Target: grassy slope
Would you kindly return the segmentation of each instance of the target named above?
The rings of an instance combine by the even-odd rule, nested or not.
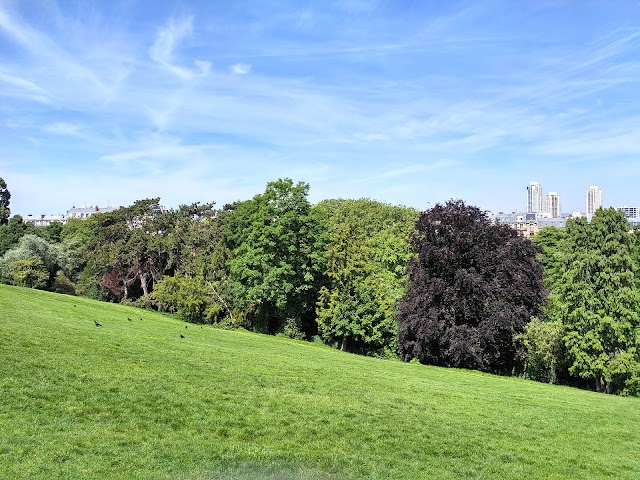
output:
[[[395,478],[640,478],[640,401],[478,373],[426,367],[354,356],[315,345],[252,334],[188,325],[152,312],[77,298],[0,285],[0,478]],[[104,326],[94,327],[94,318]]]

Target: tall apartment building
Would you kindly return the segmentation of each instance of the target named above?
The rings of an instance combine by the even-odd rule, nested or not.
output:
[[[543,210],[543,202],[542,187],[537,181],[532,181],[527,188],[527,213],[535,213],[542,216]]]
[[[597,186],[590,186],[586,196],[586,211],[587,221],[590,222],[597,209],[603,207],[602,198],[602,190]]]
[[[616,208],[617,211],[622,212],[624,213],[625,217],[630,218],[637,218],[639,217],[640,209],[639,207],[621,206]]]
[[[544,210],[543,217],[550,218],[560,218],[562,212],[561,207],[560,198],[557,192],[549,192],[545,198],[545,206]]]

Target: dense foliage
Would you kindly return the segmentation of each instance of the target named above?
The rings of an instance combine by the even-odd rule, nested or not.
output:
[[[348,352],[524,376],[546,382],[567,384],[611,393],[640,394],[640,234],[631,232],[624,216],[612,210],[600,210],[589,224],[583,219],[568,222],[567,229],[545,228],[530,242],[505,226],[496,225],[487,214],[458,200],[423,211],[368,200],[331,199],[313,205],[308,201],[309,184],[283,179],[268,183],[263,193],[215,209],[213,203],[184,205],[162,212],[157,208],[158,198],[144,199],[110,213],[97,213],[87,219],[36,227],[16,215],[0,223],[0,282],[154,309],[192,323],[206,323],[322,342]],[[8,216],[8,188],[0,181],[0,205]]]
[[[555,346],[547,353],[545,366],[551,379],[560,378],[571,383],[580,383],[578,378],[588,382],[598,391],[637,393],[640,387],[640,289],[638,240],[637,233],[630,232],[629,224],[623,214],[611,208],[598,210],[590,223],[583,219],[572,220],[564,231],[551,230],[542,232],[537,240],[545,250],[545,269],[551,300],[546,313],[546,332],[553,332]],[[532,356],[540,355],[534,351]]]
[[[387,356],[395,356],[397,349],[397,325],[395,319],[397,304],[404,291],[407,264],[412,255],[408,240],[418,214],[416,210],[410,208],[383,204],[367,199],[355,200],[327,200],[319,203],[315,208],[325,220],[329,239],[325,250],[326,266],[326,282],[321,289],[317,307],[319,331],[328,342],[338,344],[342,350]]]
[[[7,185],[4,179],[0,177],[0,225],[6,224],[10,216],[10,209],[9,207],[11,195],[7,187]]]
[[[264,193],[256,195],[253,199],[237,204],[224,229],[223,241],[230,254],[228,266],[231,299],[244,325],[257,331],[274,334],[283,331],[285,327],[305,335],[316,334],[314,308],[322,273],[322,262],[323,238],[318,220],[314,216],[307,198],[309,186],[302,182],[294,185],[290,179],[269,182]]]
[[[404,360],[417,359],[422,363],[477,369],[499,373],[509,373],[517,366],[518,338],[532,316],[540,314],[544,298],[542,268],[536,258],[538,248],[507,226],[494,224],[485,213],[460,201],[450,201],[443,205],[439,204],[422,214],[416,225],[416,231],[412,243],[417,256],[409,265],[409,283],[398,314],[400,352]]]

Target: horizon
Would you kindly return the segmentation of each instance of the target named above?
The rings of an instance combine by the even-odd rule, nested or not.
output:
[[[0,10],[0,173],[11,193],[11,214],[56,215],[77,204],[128,205],[139,199],[159,197],[168,209],[195,202],[215,202],[217,207],[263,192],[267,182],[286,177],[309,183],[312,204],[327,198],[366,198],[421,209],[458,198],[492,213],[526,209],[526,186],[535,178],[546,192],[559,192],[564,212],[583,211],[589,185],[600,186],[605,206],[640,205],[634,181],[640,175],[640,101],[635,94],[640,73],[640,3],[627,1],[611,4],[563,2],[416,2],[345,0],[338,2],[235,3],[214,5],[202,0],[170,4],[151,2],[2,2]]]

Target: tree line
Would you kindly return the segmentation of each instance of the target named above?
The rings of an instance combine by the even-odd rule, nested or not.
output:
[[[583,219],[569,221],[566,229],[546,227],[531,242],[506,226],[496,224],[487,213],[456,199],[423,211],[369,200],[331,199],[313,205],[308,201],[309,184],[283,179],[268,183],[262,194],[218,208],[212,203],[185,205],[159,214],[151,209],[160,199],[145,199],[114,211],[38,228],[9,213],[9,194],[4,180],[0,182],[0,282],[160,310],[192,323],[205,323],[326,343],[347,352],[512,375],[613,393],[636,394],[640,391],[640,242],[622,214],[611,209],[598,211],[590,224]]]

